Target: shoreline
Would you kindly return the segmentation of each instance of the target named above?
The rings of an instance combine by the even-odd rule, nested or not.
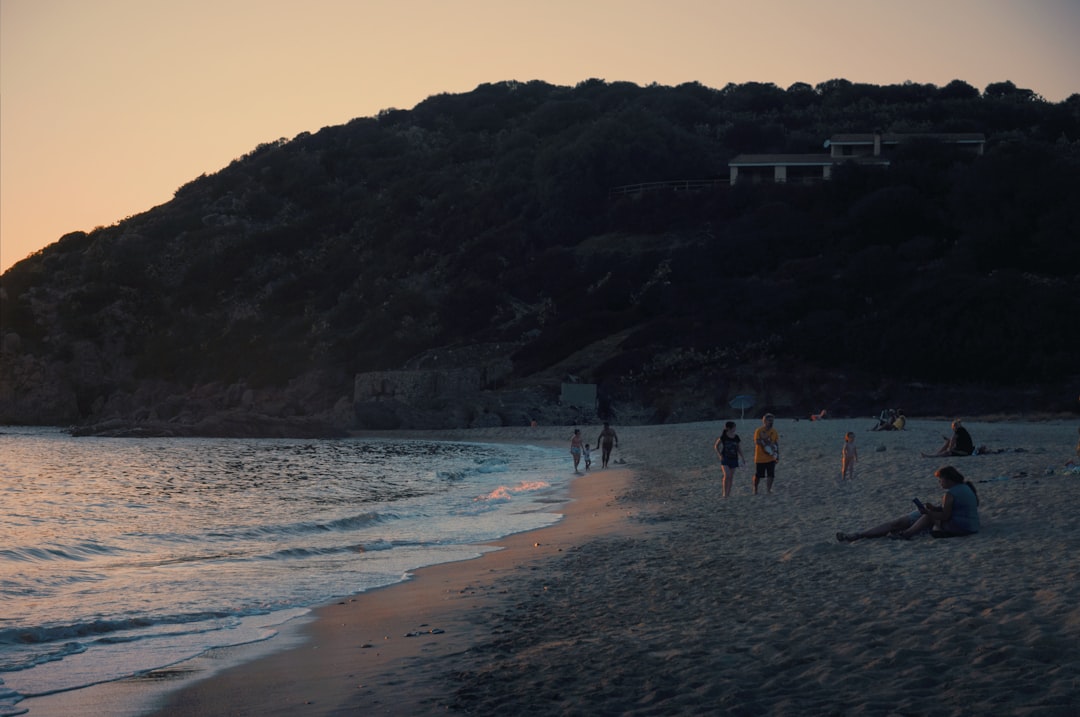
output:
[[[904,432],[871,432],[872,419],[777,420],[783,454],[772,495],[750,495],[750,468],[738,468],[732,497],[721,498],[719,465],[712,447],[723,422],[616,428],[621,444],[611,469],[588,473],[570,487],[592,496],[570,502],[557,525],[495,542],[506,547],[473,560],[423,568],[410,580],[319,609],[304,644],[216,674],[182,689],[158,715],[507,714],[840,714],[851,717],[891,714],[1014,714],[1066,717],[1080,701],[1080,513],[1080,476],[1064,465],[1076,456],[1077,422],[963,421],[987,454],[949,459],[921,458],[920,452],[937,447],[949,421],[912,419]],[[935,500],[941,495],[932,471],[951,462],[978,487],[983,531],[965,539],[837,542],[835,532],[866,528],[910,510],[912,496]],[[479,441],[561,441],[564,427],[390,433],[385,435]],[[855,481],[839,482],[840,448],[848,430],[856,432],[859,455]],[[745,454],[760,418],[736,419]],[[435,628],[446,632],[396,637]]]
[[[150,716],[157,717],[189,717],[193,714],[289,714],[302,707],[310,714],[330,714],[340,710],[410,714],[435,709],[443,695],[440,679],[416,680],[410,674],[428,674],[428,670],[413,670],[415,662],[435,662],[472,649],[484,628],[476,619],[495,604],[511,596],[504,579],[539,570],[554,556],[573,549],[579,542],[618,530],[625,523],[626,511],[617,505],[618,494],[630,477],[626,470],[590,472],[575,479],[560,522],[534,531],[513,534],[490,544],[502,548],[473,559],[424,567],[413,572],[411,579],[353,596],[349,599],[315,609],[302,644],[232,668],[183,688]]]
[[[477,547],[496,547],[474,558],[427,566],[409,572],[407,579],[312,608],[308,615],[286,622],[274,637],[260,642],[213,649],[204,654],[146,674],[76,690],[26,699],[20,706],[29,710],[30,717],[49,717],[76,713],[168,717],[185,717],[194,714],[291,714],[300,707],[312,714],[327,714],[347,707],[328,704],[325,694],[349,699],[348,709],[381,710],[392,704],[392,713],[402,709],[403,696],[421,712],[441,698],[437,684],[426,688],[412,680],[405,696],[398,685],[412,661],[434,660],[470,649],[484,627],[476,622],[478,614],[509,594],[503,584],[540,570],[543,563],[598,535],[636,529],[626,520],[629,510],[618,506],[619,494],[630,481],[630,471],[620,466],[576,475],[570,482],[566,496],[548,510],[562,517],[552,525],[507,536]],[[396,432],[365,433],[365,437],[484,442],[527,442],[517,438],[463,436],[453,432]],[[562,446],[562,441],[538,440],[534,434],[527,443]]]

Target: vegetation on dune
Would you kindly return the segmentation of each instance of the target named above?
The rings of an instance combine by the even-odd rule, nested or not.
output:
[[[339,395],[357,372],[399,368],[412,357],[437,347],[500,344],[514,360],[513,381],[525,382],[592,344],[617,336],[609,353],[594,357],[585,380],[639,387],[644,397],[691,376],[707,382],[764,358],[779,366],[805,365],[878,380],[1012,387],[1075,382],[1080,356],[1080,194],[1080,94],[1056,105],[1005,81],[979,91],[964,82],[875,86],[837,80],[782,89],[770,84],[649,86],[592,79],[570,88],[537,81],[485,84],[466,94],[434,96],[415,106],[261,145],[225,168],[181,186],[170,203],[89,233],[75,232],[10,269],[0,280],[4,351],[64,368],[86,418],[93,398],[145,383],[281,385],[315,369],[335,378]],[[612,194],[612,187],[650,181],[727,178],[727,162],[738,153],[822,152],[822,141],[838,132],[982,132],[988,141],[980,158],[928,140],[901,146],[888,169],[838,166],[832,181],[812,185],[720,184],[697,191]],[[95,370],[86,370],[85,345],[94,346]]]

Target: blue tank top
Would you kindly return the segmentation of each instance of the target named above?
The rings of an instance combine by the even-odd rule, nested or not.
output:
[[[952,514],[945,529],[960,532],[968,532],[973,533],[978,532],[980,528],[977,496],[967,484],[961,484],[951,487],[946,492],[952,496]]]

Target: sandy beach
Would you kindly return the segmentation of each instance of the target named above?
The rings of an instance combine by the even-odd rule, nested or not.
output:
[[[504,549],[477,559],[419,570],[412,580],[321,608],[286,648],[199,679],[199,666],[183,669],[187,679],[156,716],[404,714],[639,715],[1076,715],[1080,699],[1080,476],[1064,467],[1077,448],[1077,421],[964,420],[976,443],[990,454],[944,460],[919,456],[938,447],[949,421],[913,419],[904,432],[869,432],[873,419],[781,420],[777,421],[783,454],[772,495],[751,495],[749,466],[737,469],[732,497],[721,498],[719,464],[712,447],[723,422],[621,428],[613,465],[577,479],[563,521],[552,527],[498,541]],[[911,497],[938,502],[941,492],[932,471],[952,463],[976,486],[981,500],[982,532],[967,538],[837,542],[835,533],[867,528],[912,510]],[[569,426],[425,432],[426,437],[566,444]],[[97,704],[64,705],[85,710],[149,690],[153,676],[123,681],[96,696]],[[854,481],[840,482],[840,447],[848,430],[856,431],[860,459]],[[737,420],[746,456],[758,417]],[[60,705],[41,701],[31,717]]]

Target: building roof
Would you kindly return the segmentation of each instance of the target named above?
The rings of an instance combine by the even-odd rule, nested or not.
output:
[[[825,141],[825,147],[835,144],[840,145],[857,145],[874,144],[876,135],[880,137],[881,142],[885,144],[897,144],[904,141],[917,140],[932,140],[947,143],[985,143],[985,135],[981,133],[881,133],[877,135],[873,133],[852,133],[850,134],[837,134]]]
[[[834,164],[836,159],[827,154],[740,154],[728,162],[729,166],[733,165],[744,166],[806,165],[822,166]]]
[[[825,166],[845,163],[850,161],[862,164],[877,164],[886,165],[890,164],[890,160],[879,157],[834,157],[828,154],[740,154],[728,162],[728,166],[775,166],[779,165],[790,166]]]

